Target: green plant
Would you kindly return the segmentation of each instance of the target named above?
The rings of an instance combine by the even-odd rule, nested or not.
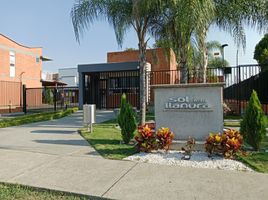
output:
[[[161,127],[163,128],[160,128],[157,132],[156,136],[158,140],[158,147],[161,149],[163,149],[167,151],[169,150],[171,144],[174,137],[174,133],[169,130],[171,129],[167,128]]]
[[[191,137],[189,137],[187,141],[185,146],[183,147],[182,148],[183,152],[184,150],[184,155],[182,159],[187,160],[189,160],[192,154],[193,149],[194,151],[195,143],[195,139]]]
[[[264,71],[268,69],[268,34],[265,34],[265,35],[257,45],[256,45],[254,53],[254,59],[256,59],[260,66],[262,71]]]
[[[246,142],[253,147],[254,150],[259,150],[261,142],[265,136],[266,132],[266,128],[267,122],[265,115],[261,107],[261,105],[257,95],[256,91],[253,90],[248,106],[247,106],[245,114],[241,123],[241,127],[240,130]]]
[[[125,144],[128,144],[133,137],[134,136],[134,132],[136,129],[136,124],[135,115],[132,107],[127,101],[126,96],[124,93],[121,98],[120,111],[119,110],[118,121],[119,125],[121,129],[121,132],[122,138]]]
[[[52,89],[48,88],[45,88],[44,93],[44,98],[43,96],[44,100],[44,103],[51,104],[53,104],[53,95],[54,97]]]
[[[207,139],[206,140],[205,146],[206,152],[208,152],[209,157],[210,156],[215,153],[218,154],[224,155],[225,158],[230,158],[232,159],[240,149],[242,145],[243,141],[243,138],[239,132],[235,130],[231,129],[227,129],[225,130],[224,130],[223,134],[217,133],[211,133]]]
[[[151,128],[147,127],[149,126],[147,125],[143,126],[139,126],[138,129],[138,133],[135,137],[135,139],[138,143],[137,146],[139,151],[147,152],[151,152],[152,150],[156,150],[158,145],[157,144],[156,138],[154,133]]]

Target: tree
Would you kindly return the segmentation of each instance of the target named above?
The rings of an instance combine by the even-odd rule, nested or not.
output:
[[[241,124],[241,128],[240,130],[246,142],[251,145],[254,149],[255,150],[259,150],[261,141],[262,141],[266,134],[266,126],[267,124],[266,117],[261,107],[261,104],[258,98],[256,91],[253,90],[251,97]]]
[[[233,38],[238,47],[242,46],[244,50],[246,47],[246,38],[244,30],[244,24],[253,28],[257,28],[259,31],[266,30],[267,26],[267,12],[268,0],[256,0],[252,1],[244,0],[227,0],[223,1],[219,0],[214,0],[215,10],[214,16],[208,24],[204,31],[204,35],[200,37],[200,43],[204,43],[206,39],[207,32],[212,25],[216,25],[219,29],[228,32]],[[205,44],[201,48],[202,53],[208,51]],[[208,60],[207,56],[202,59]],[[209,62],[204,61],[204,65],[208,63]],[[207,68],[204,66],[203,69],[204,70]]]
[[[210,41],[206,43],[207,54],[208,60],[208,64],[207,64],[209,68],[215,68],[228,67],[229,65],[228,61],[224,59],[223,61],[223,50],[222,46],[219,41]],[[215,50],[220,51],[221,55],[221,57],[216,57],[214,56],[214,52]]]
[[[223,58],[213,58],[209,59],[208,63],[208,67],[211,68],[215,68],[228,67],[229,65],[228,61],[224,60],[221,59]]]
[[[238,46],[242,45],[245,50],[246,44],[246,37],[244,31],[244,24],[256,28],[261,31],[267,28],[267,9],[268,1],[264,0],[257,0],[253,1],[243,0],[227,0],[223,1],[219,0],[207,1],[188,1],[172,0],[168,4],[166,11],[163,16],[160,17],[157,24],[159,25],[156,32],[157,40],[162,40],[161,43],[164,46],[168,46],[172,48],[177,56],[177,60],[182,69],[182,83],[186,82],[187,75],[187,71],[191,66],[196,63],[195,59],[201,59],[202,61],[199,66],[202,73],[203,81],[204,83],[206,80],[206,74],[208,63],[208,58],[206,41],[207,33],[210,27],[214,25],[227,32],[232,35]],[[196,50],[201,53],[196,54]]]
[[[181,70],[181,83],[187,83],[187,70],[188,70],[193,50],[193,40],[197,38],[198,34],[199,36],[209,22],[213,16],[214,10],[214,5],[212,0],[193,0],[189,1],[181,0],[167,0],[164,5],[163,14],[155,21],[157,21],[154,25],[151,32],[155,36],[157,40],[161,41],[162,46],[172,48],[175,53],[179,66]]]
[[[145,67],[146,61],[147,35],[149,28],[152,24],[152,21],[157,14],[158,16],[161,1],[159,0],[114,0],[115,1],[107,0],[76,0],[71,12],[71,16],[73,24],[75,35],[78,42],[80,41],[80,37],[83,33],[94,21],[99,20],[107,20],[109,24],[113,26],[118,44],[122,47],[124,36],[127,30],[131,28],[135,30],[139,42],[138,46],[139,50],[140,76],[140,101],[141,119],[140,123],[141,125],[145,124],[146,106],[146,101],[145,97],[146,93],[145,88]]]
[[[261,71],[264,71],[268,69],[268,34],[265,34],[265,35],[257,45],[256,45],[254,53],[254,59],[256,59],[259,64],[261,68]]]
[[[122,138],[125,144],[128,144],[133,137],[134,136],[134,132],[136,129],[137,128],[136,125],[135,115],[132,107],[127,101],[126,96],[124,93],[121,98],[120,109],[120,111],[117,120],[121,129],[121,132]]]

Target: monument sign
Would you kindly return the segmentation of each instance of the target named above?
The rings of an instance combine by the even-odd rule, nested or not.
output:
[[[223,128],[223,109],[222,88],[223,84],[215,83],[213,84],[195,84],[173,85],[157,85],[153,86],[155,94],[155,114],[156,128],[165,127],[169,127],[174,132],[176,140],[187,140],[189,136],[193,137],[201,141],[205,140],[210,132],[222,132]]]

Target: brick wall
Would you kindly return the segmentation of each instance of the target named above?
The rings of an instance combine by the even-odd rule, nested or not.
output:
[[[170,57],[167,56],[163,49],[159,48],[155,49],[151,49],[147,50],[146,57],[147,62],[151,63],[152,69],[152,71],[172,70],[176,70],[177,64],[176,65],[176,60],[174,52],[170,49]],[[123,62],[138,61],[139,59],[139,51],[137,50],[132,51],[131,49],[131,51],[113,52],[108,52],[107,55],[107,61],[108,63],[115,62]]]

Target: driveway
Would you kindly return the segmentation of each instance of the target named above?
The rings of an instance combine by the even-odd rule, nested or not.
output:
[[[190,168],[149,164],[145,163],[138,163],[126,161],[106,160],[99,156],[96,152],[76,131],[82,124],[82,113],[78,112],[70,116],[62,119],[27,125],[0,129],[0,181],[23,184],[38,187],[47,188],[115,199],[242,199],[268,199],[268,175],[265,174]],[[97,118],[97,122],[103,121],[109,119],[114,116],[112,112],[98,112]]]

